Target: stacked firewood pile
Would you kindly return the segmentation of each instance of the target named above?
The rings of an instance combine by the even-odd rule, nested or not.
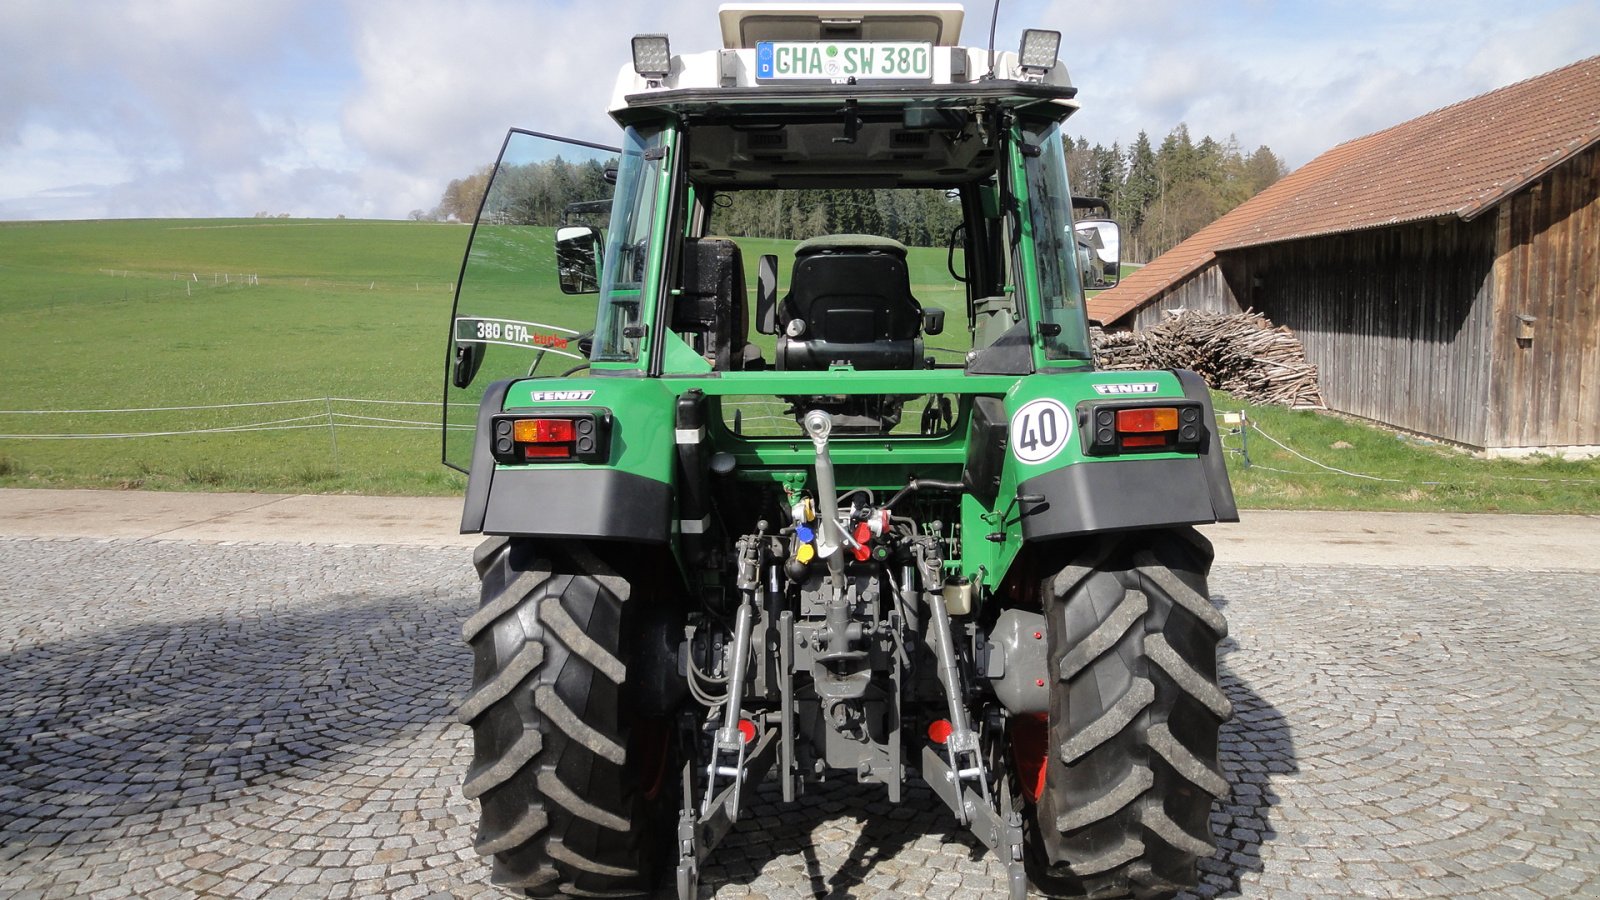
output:
[[[1198,311],[1170,312],[1165,320],[1145,331],[1108,333],[1093,328],[1096,364],[1100,369],[1119,370],[1186,368],[1199,373],[1210,386],[1251,402],[1280,404],[1293,407],[1324,405],[1318,389],[1316,368],[1306,362],[1301,342],[1285,327],[1275,327],[1260,313],[1228,314]]]

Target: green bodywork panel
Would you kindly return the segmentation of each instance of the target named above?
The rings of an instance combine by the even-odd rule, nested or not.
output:
[[[1094,386],[1137,384],[1146,387],[1139,399],[1184,399],[1183,389],[1173,372],[1055,372],[1025,376],[969,375],[957,368],[916,371],[736,372],[697,377],[528,379],[510,385],[503,409],[553,409],[563,406],[604,407],[612,412],[611,455],[606,465],[672,485],[676,478],[676,450],[672,413],[677,396],[698,390],[708,398],[705,453],[732,453],[737,480],[754,484],[775,484],[790,492],[813,489],[814,444],[803,436],[767,437],[735,434],[715,411],[723,398],[738,396],[883,395],[950,394],[961,398],[952,427],[939,436],[833,436],[828,445],[839,489],[894,492],[912,477],[959,481],[967,459],[972,397],[1002,397],[1008,417],[1034,400],[1052,400],[1071,411],[1084,401],[1113,399],[1096,391]],[[1019,459],[1015,446],[1007,447],[996,501],[990,506],[968,493],[960,499],[961,550],[960,573],[992,590],[997,587],[1022,548],[1021,516],[1025,505],[1015,502],[1018,483],[1056,469],[1104,462],[1084,455],[1075,420],[1069,434],[1058,436],[1059,449],[1050,460],[1036,464]],[[592,397],[571,401],[535,400],[535,392],[592,391]],[[1146,459],[1189,458],[1186,454],[1145,454]],[[579,468],[579,463],[542,468]]]

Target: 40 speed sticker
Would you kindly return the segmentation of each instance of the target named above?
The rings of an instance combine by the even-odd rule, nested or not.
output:
[[[1073,433],[1073,417],[1065,405],[1055,399],[1039,398],[1024,404],[1011,418],[1009,426],[1009,442],[1014,456],[1023,463],[1041,464],[1055,457],[1067,444]]]

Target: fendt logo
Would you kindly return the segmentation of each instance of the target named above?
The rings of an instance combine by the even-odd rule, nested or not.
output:
[[[535,402],[561,402],[586,401],[594,395],[594,390],[570,390],[568,391],[535,391],[530,394],[530,401]]]
[[[1099,384],[1093,385],[1093,389],[1100,395],[1130,395],[1153,394],[1158,393],[1159,385],[1155,383],[1125,383],[1123,384]]]

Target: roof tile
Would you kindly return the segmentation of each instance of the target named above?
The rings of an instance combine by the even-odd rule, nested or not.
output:
[[[1148,303],[1168,287],[1207,264],[1218,251],[1449,216],[1471,220],[1547,172],[1558,163],[1600,141],[1600,55],[1447,107],[1334,147],[1173,248],[1088,304],[1090,319],[1110,323]]]

